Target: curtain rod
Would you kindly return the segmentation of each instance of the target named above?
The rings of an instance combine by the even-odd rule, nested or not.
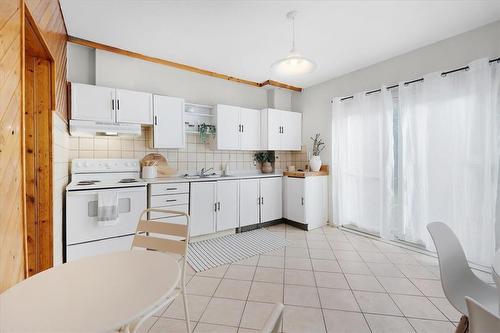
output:
[[[447,76],[449,74],[460,71],[467,71],[471,68],[467,66],[459,68],[448,71],[442,72],[441,75],[443,77]],[[404,82],[404,86],[408,86],[410,84],[424,81],[424,78],[420,78],[413,80]],[[381,92],[381,88],[373,90],[372,90],[365,93],[365,95],[369,95],[375,93]],[[344,97],[340,99],[341,102],[347,100],[355,98],[352,94],[351,96]],[[500,57],[497,58],[489,60],[489,63],[499,62],[500,64]],[[388,90],[395,88],[399,86],[399,84],[395,84],[387,87],[385,88]]]

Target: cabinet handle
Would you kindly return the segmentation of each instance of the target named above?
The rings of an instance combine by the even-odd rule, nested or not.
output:
[[[304,199],[302,196],[301,200],[301,204],[303,207],[304,203]]]
[[[154,125],[157,125],[158,124],[157,120],[157,116],[154,116]]]
[[[121,100],[117,99],[117,110],[120,110],[120,101]]]
[[[114,103],[115,103],[114,99],[111,100],[112,104],[111,102],[112,106],[112,110],[114,110]]]
[[[217,208],[220,212],[220,208],[221,206],[219,201],[217,204]]]
[[[167,188],[165,189],[169,191],[173,190],[177,190],[177,188]]]
[[[178,200],[175,199],[170,199],[166,200],[166,202],[174,202]]]
[[[257,200],[258,204],[259,206],[261,202],[261,199],[262,198],[258,197],[258,202]]]
[[[214,206],[214,211],[217,212],[217,203],[215,203]]]
[[[261,197],[261,202],[262,206],[264,203],[264,199],[265,198]]]
[[[282,126],[282,134],[284,134],[284,126]]]
[[[242,131],[243,133],[244,131],[244,125],[241,125]]]

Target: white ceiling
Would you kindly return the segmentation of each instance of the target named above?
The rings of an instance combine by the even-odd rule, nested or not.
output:
[[[500,19],[500,1],[276,1],[200,1],[60,0],[68,31],[70,35],[238,77],[259,82],[272,79],[303,87],[307,87],[461,33]],[[298,10],[296,21],[296,39],[298,51],[316,62],[317,68],[315,72],[302,77],[277,77],[270,72],[270,64],[287,55],[291,44],[290,24],[284,15],[290,10]]]

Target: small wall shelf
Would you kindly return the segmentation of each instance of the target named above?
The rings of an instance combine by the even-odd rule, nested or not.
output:
[[[191,103],[185,103],[184,111],[185,133],[199,133],[198,129],[198,125],[205,124],[215,125],[215,121],[214,106],[206,105]]]

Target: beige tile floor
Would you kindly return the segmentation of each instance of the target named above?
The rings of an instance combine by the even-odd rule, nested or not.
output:
[[[445,298],[439,280],[439,269],[435,258],[383,242],[331,227],[326,227],[307,232],[285,225],[277,225],[268,229],[287,238],[291,242],[286,248],[200,273],[189,270],[188,296],[192,326],[195,333],[207,332],[222,333],[226,332],[243,333],[258,332],[273,309],[273,303],[280,302],[285,304],[282,327],[283,333],[308,332],[374,332],[422,332],[431,333],[453,332],[460,315]],[[182,299],[180,298],[143,324],[142,332],[185,332],[184,316]],[[491,277],[478,271],[480,277],[491,283]]]

